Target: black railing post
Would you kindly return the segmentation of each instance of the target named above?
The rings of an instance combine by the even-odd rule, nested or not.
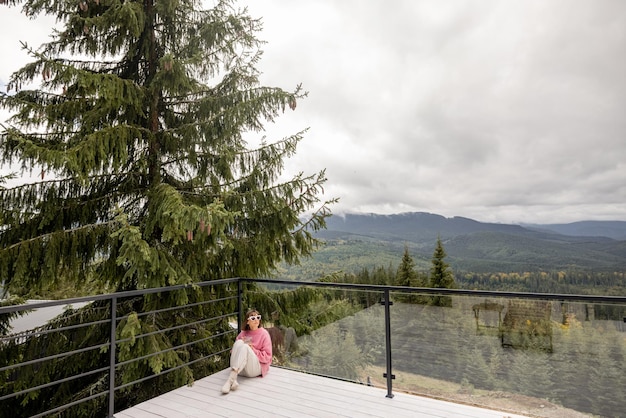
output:
[[[114,418],[114,413],[115,379],[115,368],[116,346],[116,307],[117,297],[112,295],[111,302],[111,315],[110,338],[110,357],[109,380],[109,405],[108,418]]]
[[[237,326],[238,334],[242,331],[241,329],[241,325],[243,321],[242,314],[243,316],[243,284],[242,280],[238,280],[237,285],[238,283],[238,305]]]
[[[393,303],[390,299],[389,289],[385,289],[383,299],[380,303],[385,306],[385,332],[386,354],[386,371],[383,375],[387,380],[387,393],[386,397],[393,398],[392,387],[392,380],[396,377],[392,373],[392,365],[391,342],[391,334],[390,311],[390,307]]]

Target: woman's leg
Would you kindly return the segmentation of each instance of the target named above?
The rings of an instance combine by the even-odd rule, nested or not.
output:
[[[247,356],[245,366],[239,369],[239,374],[248,377],[256,377],[261,375],[261,366],[258,358],[250,346],[245,345],[246,351]]]
[[[241,367],[245,367],[245,362],[247,359],[245,352],[246,345],[244,344],[242,340],[236,340],[231,350],[230,362],[231,370],[228,378],[222,388],[222,393],[227,394],[232,390],[236,390],[238,387],[237,376],[241,368]]]
[[[232,369],[236,371],[237,373],[247,377],[255,377],[261,375],[261,367],[257,357],[254,353],[251,347],[246,344],[241,340],[236,340],[231,353],[231,359],[230,364]]]
[[[239,373],[246,365],[248,356],[247,357],[247,353],[249,346],[245,344],[243,340],[236,340],[231,350],[230,363],[231,368]]]
[[[227,393],[238,388],[237,375],[241,374],[248,377],[253,377],[261,375],[261,368],[258,359],[251,348],[241,340],[236,340],[232,348],[230,360],[231,371],[228,379],[222,388],[222,393]]]

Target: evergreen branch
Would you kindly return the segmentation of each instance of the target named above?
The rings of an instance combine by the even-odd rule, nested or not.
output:
[[[18,185],[6,190],[19,190],[23,188],[36,187],[47,185],[55,183],[57,184],[66,183],[72,182],[76,180],[75,178],[65,178],[61,179],[52,179],[44,181],[40,181]],[[129,171],[127,172],[98,174],[90,176],[90,181],[115,177],[127,176],[131,177],[136,176],[140,176],[140,174],[135,172]]]
[[[261,153],[266,150],[272,150],[277,148],[281,145],[283,145],[283,152],[279,155],[291,155],[294,151],[295,147],[293,143],[301,140],[303,136],[308,130],[308,128],[293,135],[284,138],[279,141],[270,144],[262,143],[261,146],[255,149],[243,149],[235,151],[234,155],[242,157]],[[175,164],[184,161],[188,161],[188,156],[184,155],[179,156],[179,157],[167,160],[161,164],[165,166]],[[196,153],[196,157],[210,159],[220,156],[217,153],[201,152]]]
[[[73,228],[67,229],[60,231],[55,231],[30,238],[21,240],[21,241],[11,245],[2,248],[0,252],[7,252],[13,249],[21,246],[27,244],[34,242],[43,240],[60,234],[63,235],[69,234],[80,231],[88,230],[104,226],[111,225],[118,222],[117,220],[112,220],[99,223],[92,224],[88,224]]]
[[[311,225],[313,230],[317,231],[322,228],[320,220],[330,215],[330,211],[329,206],[339,201],[338,197],[330,200],[325,201],[323,205],[322,205],[317,209],[309,216],[307,221],[301,224],[301,227],[296,230],[291,234],[295,234],[307,229]]]

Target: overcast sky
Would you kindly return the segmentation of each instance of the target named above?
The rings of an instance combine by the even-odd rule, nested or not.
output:
[[[387,213],[421,211],[502,223],[562,223],[583,220],[626,220],[626,0],[366,0],[243,0],[239,2],[265,23],[260,37],[267,42],[260,65],[262,84],[290,89],[301,83],[310,96],[267,128],[268,140],[310,128],[294,157],[285,165],[288,173],[313,173],[325,168],[328,179],[325,189],[325,198],[340,197],[332,212]],[[0,81],[4,87],[10,73],[26,61],[18,40],[45,40],[50,23],[26,21],[13,10],[0,5],[0,25],[3,35],[0,47]]]

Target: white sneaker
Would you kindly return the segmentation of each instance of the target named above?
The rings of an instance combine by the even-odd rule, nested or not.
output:
[[[225,394],[229,393],[231,388],[231,383],[230,379],[223,385],[222,389],[222,393]]]

